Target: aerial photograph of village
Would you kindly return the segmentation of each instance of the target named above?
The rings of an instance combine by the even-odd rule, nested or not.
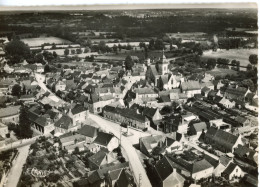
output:
[[[257,73],[258,57],[258,8],[253,8],[163,8],[145,9],[51,10],[0,11],[0,187],[222,187],[258,187],[258,77]]]

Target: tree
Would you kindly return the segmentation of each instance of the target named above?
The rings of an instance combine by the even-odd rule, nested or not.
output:
[[[250,64],[252,64],[254,67],[258,62],[258,55],[254,54],[252,54],[249,56],[249,60]]]
[[[19,84],[15,84],[12,89],[12,95],[15,96],[20,97],[21,95],[21,90],[22,92],[21,87]]]
[[[117,45],[114,44],[113,49],[114,52],[117,53],[117,49],[118,49]]]
[[[54,50],[53,52],[53,57],[56,59],[58,56],[56,52]]]
[[[252,70],[252,66],[253,65],[249,64],[247,66],[247,71],[251,71]]]
[[[64,51],[64,55],[67,55],[65,56],[69,55],[69,49],[66,48]]]
[[[23,42],[19,40],[13,40],[6,45],[5,49],[7,56],[8,59],[10,59],[10,61],[12,64],[19,63],[24,59],[28,59],[26,58],[30,57],[30,50],[28,46]]]
[[[132,68],[134,64],[133,60],[130,55],[128,55],[125,60],[125,66],[126,70],[132,70]]]
[[[164,48],[164,44],[162,39],[158,39],[155,41],[154,48],[157,50],[163,50]]]
[[[47,73],[51,71],[49,65],[47,63],[44,68],[44,73]]]
[[[39,53],[37,54],[36,54],[34,58],[36,63],[43,63],[44,59],[43,54]]]
[[[81,48],[77,48],[76,51],[77,54],[81,54],[82,53],[82,49]]]
[[[160,112],[161,112],[162,115],[169,114],[173,112],[173,108],[170,106],[167,105],[163,107]]]
[[[23,106],[20,111],[19,121],[20,137],[23,138],[31,138],[33,134],[33,130],[32,132],[31,127],[30,125],[31,123],[29,119],[28,120],[28,116],[27,109]]]
[[[71,52],[71,54],[75,54],[76,53],[75,49],[72,49]]]
[[[90,52],[90,48],[88,47],[87,46],[84,50],[84,53],[86,53]]]

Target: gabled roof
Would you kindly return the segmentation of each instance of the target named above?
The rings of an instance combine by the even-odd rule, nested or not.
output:
[[[69,116],[65,115],[64,115],[53,125],[56,127],[65,129],[69,129],[69,128],[72,124],[72,120]]]
[[[86,110],[83,106],[79,105],[76,105],[72,110],[71,108],[71,112],[74,116],[75,115],[82,112],[86,111]]]
[[[39,117],[35,120],[35,124],[36,123],[41,126],[43,127],[48,125],[47,120],[45,117],[41,116]]]
[[[106,157],[108,153],[103,151],[104,150],[101,150],[87,159],[91,160],[90,161],[94,163],[98,166],[99,166],[103,163],[102,162]]]
[[[228,165],[228,166],[223,172],[223,174],[230,175],[234,170],[237,166],[237,165],[232,162]]]
[[[187,82],[183,82],[181,83],[181,87],[183,91],[196,90],[200,90],[201,89],[200,85],[198,81],[191,81]]]
[[[195,173],[211,168],[212,167],[213,169],[213,166],[205,159],[198,161],[193,164],[192,167],[192,171],[190,172]]]
[[[116,186],[119,187],[128,187],[135,186],[134,178],[133,177],[129,171],[125,169],[123,169],[116,183]]]
[[[222,165],[226,166],[230,163],[231,159],[225,156],[221,156],[219,157],[219,161]]]
[[[152,150],[154,147],[155,144],[157,146],[158,143],[166,137],[161,136],[163,135],[158,135],[156,136],[149,136],[141,137],[139,140],[139,142],[142,142],[146,149],[148,151]]]
[[[195,123],[193,124],[194,128],[196,131],[196,132],[200,132],[204,130],[207,130],[207,126],[205,122],[201,122],[199,123]]]
[[[97,136],[98,129],[95,127],[89,125],[85,125],[81,127],[78,131],[78,133],[88,137],[93,138]]]
[[[155,164],[155,169],[157,173],[157,174],[160,178],[162,182],[163,181],[167,178],[170,176],[168,175],[174,174],[171,176],[172,180],[177,182],[173,184],[183,183],[185,180],[182,176],[175,171],[173,170],[175,169],[173,164],[171,160],[166,156],[165,156]]]
[[[114,135],[107,133],[103,132],[99,132],[97,137],[96,138],[93,143],[95,143],[103,146],[107,146],[110,142],[114,136]]]

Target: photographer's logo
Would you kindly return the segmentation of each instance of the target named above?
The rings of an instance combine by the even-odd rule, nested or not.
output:
[[[45,177],[51,173],[53,172],[51,171],[43,170],[39,170],[36,168],[27,168],[27,171],[25,171],[29,174],[30,174],[35,177],[42,177],[40,178]]]

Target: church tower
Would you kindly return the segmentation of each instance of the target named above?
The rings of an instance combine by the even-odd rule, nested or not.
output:
[[[162,53],[162,58],[159,60],[158,65],[158,73],[161,75],[167,74],[169,72],[168,69],[168,64],[169,64],[167,59],[166,58],[164,54],[164,49]]]

